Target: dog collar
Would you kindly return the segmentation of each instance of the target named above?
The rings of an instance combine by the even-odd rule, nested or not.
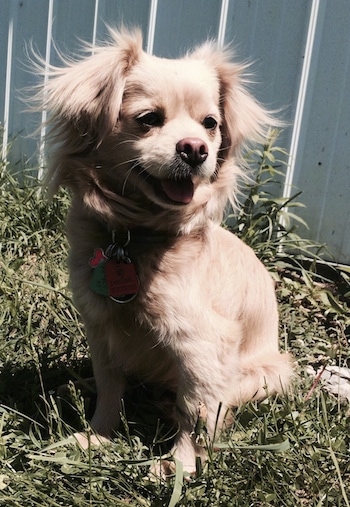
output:
[[[149,245],[156,244],[163,244],[167,242],[172,236],[168,235],[168,234],[155,231],[145,228],[134,228],[130,230],[112,230],[112,242],[116,243],[129,244],[136,244],[140,245],[145,244]]]

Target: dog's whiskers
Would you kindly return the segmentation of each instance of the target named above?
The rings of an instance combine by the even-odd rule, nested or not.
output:
[[[140,136],[134,135],[133,134],[133,139],[124,139],[118,142],[115,146],[117,148],[123,145],[128,144],[132,144],[136,141],[140,140],[141,138]]]
[[[137,165],[138,160],[136,158],[133,162],[133,164],[129,169],[126,174],[124,179],[121,194],[122,192],[122,196],[125,196],[125,191],[127,183],[128,180],[134,169],[137,168],[138,163]],[[130,160],[129,163],[131,162]]]

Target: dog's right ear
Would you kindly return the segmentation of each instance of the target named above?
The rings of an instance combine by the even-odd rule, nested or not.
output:
[[[49,79],[43,88],[43,108],[47,110],[53,140],[59,142],[61,149],[65,147],[70,150],[70,154],[77,154],[89,148],[97,146],[114,127],[117,123],[123,95],[126,78],[130,69],[139,59],[142,52],[142,39],[141,32],[137,30],[130,32],[124,30],[117,32],[111,30],[113,44],[92,49],[92,55],[80,61],[70,62],[65,62],[65,66],[61,68],[56,67],[51,70]]]
[[[247,64],[239,64],[232,61],[233,54],[230,49],[219,50],[214,43],[208,42],[196,49],[192,56],[205,62],[216,70],[220,88],[220,104],[222,116],[222,125],[221,129],[222,139],[220,154],[223,158],[239,157],[243,146],[252,142],[264,142],[270,127],[282,125],[272,114],[254,99],[248,90],[249,81],[245,75]]]

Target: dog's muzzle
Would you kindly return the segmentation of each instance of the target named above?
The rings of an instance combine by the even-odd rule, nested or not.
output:
[[[206,143],[199,138],[193,138],[189,137],[181,140],[176,144],[176,153],[180,157],[181,161],[174,172],[173,178],[161,181],[161,186],[168,199],[173,202],[181,204],[189,204],[192,200],[194,193],[194,185],[192,179],[192,175],[199,174],[201,166],[208,156],[208,147]]]
[[[202,166],[207,159],[209,154],[208,146],[202,139],[189,137],[181,140],[176,144],[176,152],[173,161],[168,168],[168,177],[157,177],[149,171],[142,167],[142,163],[138,166],[139,174],[147,184],[152,186],[157,195],[165,204],[178,205],[187,205],[192,201],[195,190],[195,185],[194,181],[202,176],[204,176]]]

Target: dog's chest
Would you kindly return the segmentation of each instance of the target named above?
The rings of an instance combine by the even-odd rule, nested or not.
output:
[[[192,253],[181,243],[167,250],[155,251],[138,257],[136,265],[140,284],[139,294],[132,306],[135,312],[135,321],[143,325],[157,335],[156,339],[162,339],[166,336],[172,336],[189,332],[193,316],[198,310],[198,303],[200,296],[200,284],[196,272],[195,261],[199,259],[199,251],[192,247]]]

